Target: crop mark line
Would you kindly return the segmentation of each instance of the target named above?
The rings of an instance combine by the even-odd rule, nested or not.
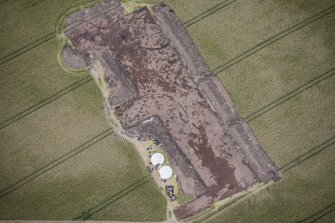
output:
[[[238,0],[227,0],[214,6],[204,11],[198,15],[188,20],[184,23],[185,28],[187,28],[192,25],[200,21],[218,11],[233,3],[237,1]]]
[[[152,180],[152,178],[148,176],[146,176],[137,181],[126,188],[122,190],[108,198],[101,202],[101,203],[90,209],[81,215],[75,218],[74,220],[78,220],[83,219],[81,220],[86,220],[92,216],[93,215],[102,210],[113,203],[130,193],[135,190]]]
[[[60,157],[50,162],[44,166],[36,170],[30,174],[23,178],[19,180],[15,183],[8,187],[1,190],[0,193],[0,198],[1,198],[18,189],[36,178],[57,166],[69,159],[84,151],[85,150],[113,133],[113,132],[112,128],[109,128],[106,130],[89,140],[72,150],[66,153]]]
[[[93,79],[89,76],[86,77],[65,88],[53,95],[43,100],[37,104],[13,116],[4,121],[0,124],[0,130],[23,118],[28,115],[41,108],[72,91],[87,83]]]
[[[187,20],[188,21],[183,22],[184,25],[186,25],[201,16],[202,16],[208,12],[222,5],[228,1],[226,0],[213,6],[203,11],[199,14],[195,16],[194,17]]]
[[[282,173],[284,173],[296,166],[310,158],[314,156],[333,145],[335,142],[335,136],[313,148],[286,164],[279,168]]]
[[[240,55],[232,59],[228,62],[213,69],[212,72],[213,74],[217,74],[227,69],[243,60],[259,51],[273,43],[300,29],[308,25],[317,20],[322,18],[327,15],[335,11],[335,5],[334,5],[329,8],[324,10],[317,14],[293,26],[277,34],[258,44],[254,47],[246,51]]]
[[[24,46],[21,48],[1,58],[0,59],[0,65],[1,65],[23,54],[29,51],[46,42],[54,38],[55,36],[55,32],[52,32],[29,44]]]
[[[304,219],[297,222],[295,223],[312,223],[317,221],[328,214],[335,210],[335,202],[333,202],[333,203],[324,208],[308,217]]]
[[[316,78],[313,79],[301,86],[283,96],[279,98],[267,105],[261,108],[257,111],[249,115],[244,118],[247,122],[250,122],[259,117],[265,113],[280,105],[294,97],[310,88],[324,80],[328,79],[329,78],[335,74],[335,68],[334,68]]]

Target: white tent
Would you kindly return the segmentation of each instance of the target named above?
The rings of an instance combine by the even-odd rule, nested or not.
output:
[[[169,166],[164,166],[160,168],[159,172],[161,179],[168,179],[172,176],[173,172],[171,167]]]
[[[159,153],[156,153],[151,156],[151,161],[153,165],[158,165],[159,163],[159,165],[164,163],[164,158],[163,154]]]

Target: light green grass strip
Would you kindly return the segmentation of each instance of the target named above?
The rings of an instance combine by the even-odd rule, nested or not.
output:
[[[126,15],[130,14],[137,10],[138,10],[143,7],[147,7],[152,13],[153,5],[153,4],[148,3],[144,2],[141,0],[122,0],[121,2],[123,9],[124,7],[125,13]]]

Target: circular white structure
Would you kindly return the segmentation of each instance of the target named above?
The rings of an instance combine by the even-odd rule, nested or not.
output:
[[[164,163],[164,158],[163,154],[159,153],[156,153],[151,156],[151,161],[153,165],[158,165],[159,163],[159,165]]]
[[[172,175],[173,173],[172,168],[169,166],[164,166],[160,168],[159,172],[161,179],[166,180],[164,179],[169,179]]]

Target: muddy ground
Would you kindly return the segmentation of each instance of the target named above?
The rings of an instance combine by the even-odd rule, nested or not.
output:
[[[196,199],[175,209],[175,214],[178,219],[189,217],[210,206],[216,201],[221,200],[260,182],[278,179],[278,170],[259,144],[248,124],[241,119],[227,93],[217,77],[211,75],[206,65],[198,53],[192,41],[171,8],[165,5],[155,5],[152,12],[144,7],[126,16],[118,0],[110,0],[91,8],[79,11],[67,17],[65,23],[67,28],[66,35],[74,47],[64,47],[64,63],[72,68],[89,65],[93,70],[97,62],[103,66],[103,74],[109,90],[108,102],[128,135],[134,137],[154,138],[159,139],[174,166],[183,193],[196,195]]]

